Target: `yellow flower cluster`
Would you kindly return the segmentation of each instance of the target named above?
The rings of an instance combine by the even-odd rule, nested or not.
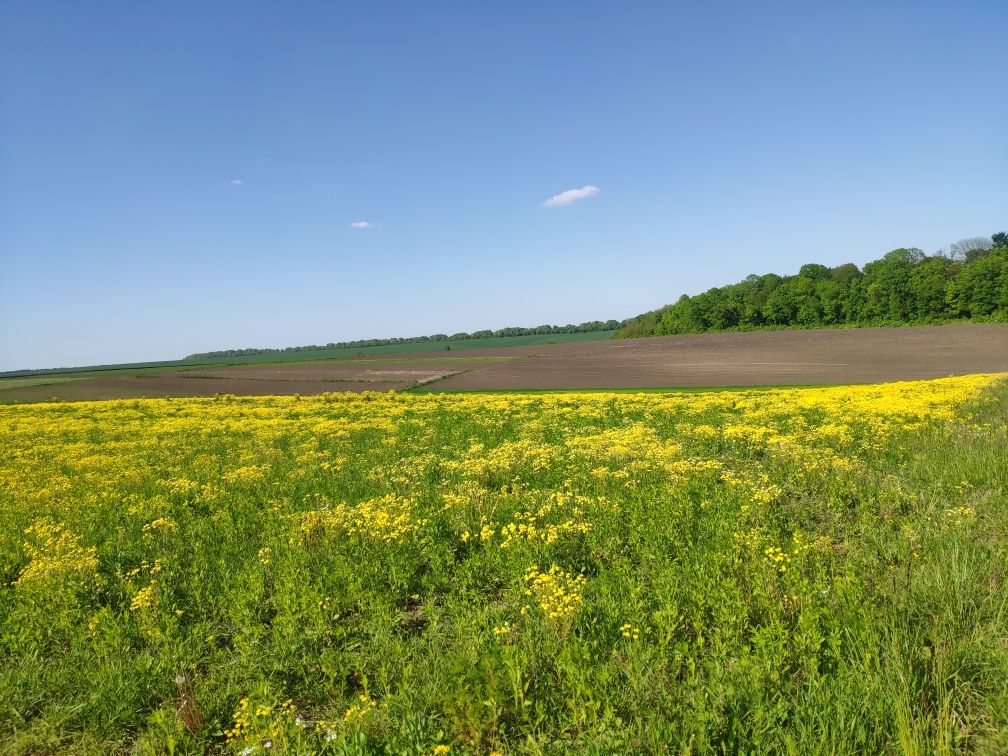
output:
[[[488,476],[509,477],[519,470],[524,468],[536,471],[550,467],[556,461],[556,451],[550,447],[539,444],[530,439],[520,439],[516,441],[506,441],[488,450],[482,442],[471,445],[462,460],[447,460],[443,463],[446,470],[459,473],[465,478],[477,482],[485,480]]]
[[[737,423],[724,426],[723,435],[725,439],[740,441],[759,447],[774,443],[779,443],[784,438],[776,428],[746,423]]]
[[[680,453],[680,448],[675,442],[661,441],[654,428],[641,423],[636,423],[625,427],[609,429],[593,434],[573,436],[566,440],[567,447],[577,456],[592,459],[613,462],[626,462],[640,460],[643,456],[652,459],[673,459]]]
[[[48,518],[41,518],[33,523],[25,532],[29,539],[24,544],[24,551],[30,561],[13,584],[21,589],[44,590],[58,586],[65,581],[81,581],[95,574],[99,563],[96,548],[82,546],[79,538],[62,524]]]
[[[372,540],[384,542],[400,542],[426,524],[426,518],[415,517],[413,502],[394,493],[362,502],[355,506],[340,503],[332,507],[304,512],[293,517],[296,523],[296,533],[302,542],[310,544],[341,533],[359,535]]]
[[[782,573],[786,572],[788,566],[793,560],[797,560],[812,552],[825,553],[831,550],[832,546],[829,539],[824,536],[810,538],[800,531],[795,531],[791,537],[792,545],[790,552],[770,542],[768,535],[761,526],[756,526],[747,531],[734,533],[735,548],[740,552],[761,553],[767,562]]]
[[[259,739],[268,739],[272,742],[282,742],[285,732],[297,721],[292,701],[288,700],[278,704],[264,703],[254,703],[250,698],[246,697],[239,702],[239,706],[233,715],[233,726],[223,732],[229,744],[240,744],[253,737]]]
[[[554,565],[545,573],[533,566],[524,577],[529,586],[526,592],[526,596],[533,598],[549,621],[563,621],[573,617],[583,603],[582,592],[587,579],[582,575],[575,576]],[[529,607],[525,606],[522,612],[526,613]]]
[[[358,699],[358,702],[349,707],[344,716],[344,722],[350,724],[357,723],[373,711],[376,706],[376,701],[371,698],[367,693],[361,693]]]
[[[178,532],[178,527],[177,523],[174,519],[166,517],[161,517],[154,520],[143,527],[144,534],[157,532],[170,533],[174,533]]]
[[[831,550],[832,545],[828,537],[824,536],[820,536],[815,538],[810,538],[804,533],[800,531],[795,531],[792,536],[793,547],[791,553],[792,558],[798,558],[808,553],[813,552],[825,553]]]
[[[227,483],[242,483],[246,484],[256,482],[264,479],[267,475],[267,471],[263,465],[249,465],[225,472],[222,476],[222,480]]]
[[[501,544],[502,549],[507,548],[514,542],[518,540],[533,542],[539,541],[547,545],[555,543],[563,534],[572,533],[588,533],[592,528],[592,524],[573,520],[569,520],[558,524],[538,525],[534,522],[527,522],[510,523],[501,529],[501,535],[504,539]]]
[[[946,524],[954,526],[959,526],[975,518],[976,512],[974,508],[970,507],[955,507],[946,509],[943,513],[943,519]]]
[[[137,593],[131,601],[130,611],[143,611],[156,609],[158,604],[157,588],[156,584],[152,582]]]
[[[740,490],[749,502],[743,505],[743,511],[747,511],[750,504],[768,504],[779,498],[783,492],[780,486],[773,484],[766,473],[750,474],[741,474],[728,470],[722,470],[719,477],[723,482]]]
[[[163,563],[161,559],[156,559],[153,563],[143,560],[139,566],[132,569],[126,573],[127,577],[133,577],[146,572],[153,576],[159,574],[163,569]]]
[[[634,641],[639,640],[640,634],[640,630],[638,626],[628,623],[626,623],[619,628],[622,636],[626,639]]]
[[[768,546],[764,548],[763,553],[770,565],[776,569],[779,573],[783,574],[787,572],[789,564],[791,560],[790,556],[777,546]]]
[[[515,521],[502,526],[500,533],[502,540],[500,547],[506,549],[517,541],[538,542],[549,546],[556,542],[564,535],[579,533],[583,534],[592,530],[592,524],[584,521],[582,509],[576,506],[571,510],[569,518],[556,523],[548,523],[544,521],[556,511],[558,506],[564,507],[570,499],[562,493],[557,493],[551,500],[535,511],[518,512],[515,516]]]

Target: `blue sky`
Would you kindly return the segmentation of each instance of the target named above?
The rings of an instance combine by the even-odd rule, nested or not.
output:
[[[627,317],[754,272],[794,272],[805,261],[863,263],[899,245],[935,250],[966,236],[987,235],[1008,226],[1008,4],[1003,2],[731,3],[204,3],[56,2],[7,0],[0,5],[0,369],[164,359],[216,348],[284,345]],[[550,197],[586,187],[579,199],[543,206]]]

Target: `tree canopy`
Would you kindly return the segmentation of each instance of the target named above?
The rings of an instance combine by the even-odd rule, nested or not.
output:
[[[720,287],[692,296],[683,295],[673,304],[631,319],[616,335],[625,337],[768,328],[808,328],[840,325],[873,326],[943,322],[953,320],[982,320],[1008,322],[1008,235],[1001,231],[991,237],[967,238],[951,246],[949,255],[940,252],[930,257],[917,248],[898,248],[859,269],[853,262],[833,268],[813,263],[803,265],[796,276],[751,275],[736,284]]]

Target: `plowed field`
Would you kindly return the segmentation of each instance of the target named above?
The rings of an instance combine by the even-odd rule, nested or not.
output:
[[[700,334],[651,338],[521,346],[466,351],[465,356],[432,356],[432,352],[321,360],[299,363],[269,363],[148,372],[112,370],[95,375],[39,377],[34,386],[23,378],[0,380],[0,402],[11,402],[146,397],[236,395],[310,395],[339,391],[592,389],[706,387],[869,383],[1008,371],[1008,324],[976,324],[928,327]]]

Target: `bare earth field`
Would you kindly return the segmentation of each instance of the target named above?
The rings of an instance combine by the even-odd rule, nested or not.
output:
[[[523,360],[482,366],[439,382],[428,388],[465,390],[512,389],[701,387],[864,383],[927,378],[1008,370],[1008,325],[977,324],[931,327],[698,334],[640,339],[602,341],[589,344],[557,345]]]
[[[39,377],[35,386],[24,379],[0,379],[0,403],[141,397],[237,395],[317,394],[329,391],[591,389],[704,387],[864,383],[929,378],[976,373],[1008,371],[1008,325],[976,324],[926,327],[698,334],[652,338],[467,350],[464,357],[432,356],[432,352],[323,360],[299,363],[270,363],[137,373],[125,370],[72,379]]]
[[[484,362],[467,358],[456,360],[389,360],[376,358],[355,360],[343,359],[295,363],[272,363],[235,366],[222,366],[158,372],[107,371],[91,377],[69,380],[64,375],[53,379],[40,377],[35,385],[28,385],[25,379],[0,379],[0,402],[99,399],[140,397],[191,397],[221,394],[246,395],[309,395],[341,391],[375,391],[404,390],[448,376]],[[12,387],[4,389],[8,380]]]

